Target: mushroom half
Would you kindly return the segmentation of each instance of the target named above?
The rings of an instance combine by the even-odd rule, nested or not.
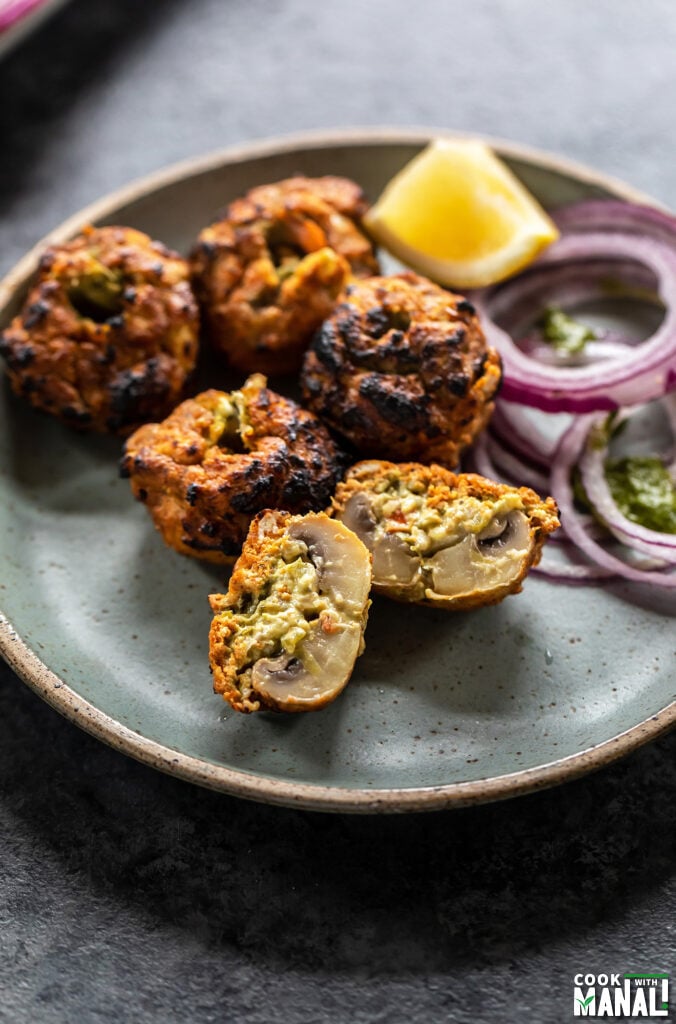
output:
[[[529,568],[539,560],[541,548],[547,534],[559,526],[553,499],[542,500],[527,488],[516,489],[473,475],[456,475],[440,467],[368,461],[354,466],[335,494],[333,513],[356,533],[373,554],[373,589],[396,599],[460,609],[495,603],[518,590]]]
[[[477,534],[468,533],[457,543],[442,548],[426,560],[426,567],[431,575],[430,593],[443,597],[459,599],[473,594],[495,596],[522,578],[533,546],[533,539],[528,519],[523,511],[515,510],[505,516],[497,515],[484,530]]]
[[[299,517],[267,510],[254,520],[241,556],[232,574],[228,595],[213,595],[211,601],[215,614],[211,630],[210,651],[215,690],[238,710],[246,712],[264,709],[288,712],[315,710],[329,703],[343,690],[352,673],[357,656],[362,652],[371,581],[371,558],[364,544],[344,525],[320,512]]]
[[[340,515],[340,521],[355,533],[372,553],[373,563],[373,580],[374,586],[386,585],[390,583],[399,587],[412,587],[421,580],[421,560],[398,534],[389,532],[380,528],[368,492],[357,492],[349,499]]]

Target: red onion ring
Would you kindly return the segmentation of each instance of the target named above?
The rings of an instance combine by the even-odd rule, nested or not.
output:
[[[538,493],[546,493],[548,486],[547,477],[537,469],[528,465],[517,456],[507,450],[499,440],[484,433],[475,440],[467,460],[480,475],[492,480],[501,480],[511,485],[529,487]]]
[[[671,430],[673,442],[669,456],[670,462],[667,468],[672,478],[676,481],[676,393],[671,393],[663,398],[663,404]]]
[[[586,261],[596,257],[606,261],[610,258],[638,260],[651,270],[657,278],[659,294],[667,309],[664,321],[651,337],[631,351],[629,357],[605,360],[601,373],[597,364],[578,367],[558,368],[548,367],[524,354],[506,332],[496,325],[491,318],[501,313],[505,293],[498,288],[486,297],[477,299],[477,303],[484,316],[484,328],[488,339],[502,354],[504,370],[502,393],[504,398],[538,407],[546,411],[588,412],[635,404],[660,397],[676,383],[676,253],[661,242],[618,233],[572,235],[559,240],[543,258],[553,270],[560,261],[567,261],[566,274],[570,274],[572,261]],[[523,288],[532,289],[533,274],[521,278]],[[535,277],[539,285],[543,266]]]
[[[467,468],[470,472],[474,472],[490,480],[495,480],[499,479],[500,475],[497,468],[489,457],[485,438],[485,434],[480,434],[474,441],[471,449],[466,455],[466,464]]]
[[[648,529],[632,521],[621,512],[612,495],[605,474],[605,459],[607,455],[607,444],[602,447],[589,443],[590,433],[603,426],[603,417],[595,417],[587,431],[578,465],[581,473],[583,485],[590,503],[609,531],[619,540],[627,546],[671,565],[676,565],[676,535],[662,533]]]
[[[485,439],[487,451],[494,464],[500,472],[512,481],[517,482],[518,486],[526,486],[541,494],[546,494],[548,487],[548,476],[533,466],[528,464],[504,447],[500,440],[488,434]]]
[[[498,399],[490,423],[490,430],[506,444],[510,445],[518,455],[541,468],[549,468],[556,447],[556,443],[541,435],[536,429],[532,421],[520,406]]]
[[[588,433],[600,417],[585,415],[568,427],[557,445],[542,436],[517,402],[549,412],[593,413],[663,398],[670,418],[676,452],[676,395],[666,394],[676,387],[676,217],[650,208],[609,200],[590,200],[560,209],[553,215],[565,236],[549,248],[533,267],[516,278],[471,295],[484,319],[487,337],[502,353],[504,366],[503,391],[490,427],[492,434],[475,446],[483,475],[500,477],[497,466],[519,483],[526,482],[543,492],[541,472],[537,481],[532,476],[552,463],[551,488],[562,512],[563,526],[558,558],[550,548],[534,571],[553,579],[574,583],[594,582],[615,576],[668,588],[676,587],[676,576],[664,563],[676,564],[676,538],[644,529],[620,514],[605,479],[604,449],[585,451]],[[525,332],[548,298],[569,307],[602,294],[607,278],[622,280],[628,293],[656,292],[668,311],[658,330],[645,343],[610,334],[579,360],[554,358],[533,340],[526,352],[512,341],[508,332]],[[587,492],[619,542],[629,546],[627,562],[604,549],[608,535],[594,519],[576,512],[569,473],[580,457]],[[634,564],[637,552],[651,557],[648,566]],[[591,564],[576,562],[575,557],[591,559]]]
[[[627,234],[635,233],[643,238],[652,238],[672,246],[676,245],[676,219],[671,214],[652,207],[615,200],[602,199],[598,200],[586,200],[559,208],[551,215],[563,233],[574,232],[618,231]]]
[[[552,558],[548,550],[544,551],[540,562],[533,567],[531,571],[555,581],[560,582],[583,584],[596,583],[614,578],[616,574],[609,570],[594,564],[572,561],[573,553],[568,550],[573,546],[562,537],[562,543],[556,548],[560,552],[566,552],[569,561],[561,561],[557,558]]]
[[[634,259],[605,259],[601,256],[581,258],[569,263],[561,263],[558,257],[564,240],[560,240],[552,245],[536,262],[521,275],[499,284],[492,289],[477,292],[478,302],[485,294],[490,298],[492,318],[511,334],[523,328],[524,321],[532,323],[534,310],[539,314],[545,305],[554,303],[563,307],[573,307],[587,300],[602,297],[607,293],[608,280],[621,280],[625,293],[656,294],[657,280],[654,272]]]
[[[649,571],[638,569],[613,556],[589,536],[575,507],[570,477],[572,468],[576,465],[585,445],[589,432],[597,418],[591,414],[577,419],[562,437],[552,466],[551,483],[553,495],[558,504],[568,537],[591,559],[598,565],[629,580],[666,588],[676,588],[676,573],[665,574],[657,570]]]

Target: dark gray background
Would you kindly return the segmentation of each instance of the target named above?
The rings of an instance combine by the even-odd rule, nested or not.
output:
[[[675,736],[661,740],[591,778],[501,805],[410,818],[348,818],[262,807],[210,793],[153,773],[96,743],[42,704],[3,666],[0,675],[0,1020],[14,1022],[192,1021],[299,1022],[560,1022],[572,1019],[572,974],[581,971],[673,970],[676,958],[676,874],[674,868]],[[238,141],[307,128],[368,124],[436,125],[511,138],[588,162],[676,206],[674,103],[676,96],[676,10],[672,0],[501,0],[277,0],[75,0],[0,67],[2,270],[48,229],[98,195],[169,162]]]

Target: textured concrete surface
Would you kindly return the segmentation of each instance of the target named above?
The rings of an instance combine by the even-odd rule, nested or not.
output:
[[[371,1022],[562,1022],[572,1018],[572,976],[576,971],[673,970],[676,960],[674,833],[676,736],[661,740],[597,775],[550,792],[495,806],[414,818],[352,819],[273,809],[220,797],[155,774],[99,745],[43,705],[4,666],[0,668],[0,1021],[54,1024],[120,1021]],[[434,124],[512,138],[591,163],[676,206],[673,98],[676,92],[676,9],[671,2],[496,0],[377,0],[319,4],[310,0],[76,0],[0,67],[3,158],[0,162],[1,269],[5,269],[50,226],[104,191],[173,160],[236,141],[305,128],[355,124]]]

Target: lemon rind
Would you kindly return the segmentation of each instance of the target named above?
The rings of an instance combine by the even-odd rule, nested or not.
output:
[[[464,289],[482,287],[497,283],[516,274],[532,263],[545,248],[560,236],[556,226],[534,197],[517,177],[488,146],[479,140],[469,140],[459,143],[455,140],[435,139],[387,183],[378,200],[364,219],[364,225],[376,241],[404,264],[446,286]],[[428,255],[406,241],[387,224],[388,217],[381,212],[396,205],[396,194],[401,182],[410,171],[411,166],[425,160],[426,153],[435,150],[459,151],[465,159],[472,151],[477,154],[476,167],[483,166],[487,176],[508,184],[514,201],[517,228],[507,244],[480,258],[469,260],[451,260]]]

